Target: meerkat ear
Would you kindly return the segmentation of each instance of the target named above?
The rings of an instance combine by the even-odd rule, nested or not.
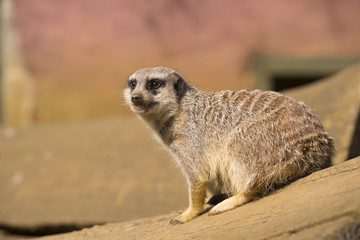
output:
[[[177,77],[176,83],[175,81],[174,85],[174,89],[179,101],[180,101],[185,94],[188,89],[188,85],[182,76],[176,73],[173,74]]]

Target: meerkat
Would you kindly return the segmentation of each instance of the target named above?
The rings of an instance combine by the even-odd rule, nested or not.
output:
[[[149,124],[163,144],[169,151],[182,171],[187,181],[189,192],[189,207],[181,214],[170,221],[171,224],[184,223],[191,220],[204,212],[205,200],[207,196],[226,195],[227,198],[214,206],[208,211],[209,215],[213,215],[228,211],[261,197],[278,187],[282,186],[316,171],[330,166],[334,150],[334,142],[311,109],[304,104],[277,92],[257,90],[249,90],[210,92],[202,91],[189,84],[177,71],[166,67],[142,68],[130,75],[124,93],[125,99],[130,108]]]

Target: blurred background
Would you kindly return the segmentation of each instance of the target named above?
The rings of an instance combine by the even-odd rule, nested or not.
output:
[[[290,91],[300,86],[308,86],[360,61],[360,0],[313,0],[293,1],[281,0],[225,1],[207,0],[153,0],[149,1],[115,0],[48,0],[1,0],[0,124],[2,133],[0,140],[0,229],[6,234],[40,235],[70,230],[99,223],[125,220],[165,213],[187,206],[187,196],[185,182],[164,151],[152,140],[150,131],[130,113],[122,98],[122,92],[128,76],[138,68],[164,65],[180,71],[188,81],[203,90],[257,88],[279,91]],[[332,91],[348,83],[342,78],[334,85],[324,83],[317,89],[325,89],[313,102],[318,102],[329,92],[324,86],[331,86]],[[358,107],[346,106],[353,115],[351,125],[356,126]],[[344,148],[354,143],[354,127],[344,137],[348,143]],[[297,96],[302,100],[319,93],[306,91]],[[360,84],[358,76],[351,87]],[[336,126],[329,120],[327,126]],[[346,151],[343,159],[350,156]]]
[[[199,1],[175,0],[134,1],[128,0],[48,1],[34,0],[12,0],[12,21],[3,15],[2,40],[2,93],[9,92],[17,97],[16,101],[2,98],[1,110],[3,123],[32,122],[58,122],[121,115],[128,109],[122,105],[122,90],[128,75],[138,68],[151,66],[164,65],[177,69],[192,83],[203,89],[211,90],[251,88],[268,88],[278,90],[317,79],[330,74],[359,59],[360,51],[360,17],[359,12],[360,4],[359,0],[308,0],[293,2],[283,0],[226,1],[205,0]],[[25,78],[13,80],[18,86],[12,88],[10,78],[18,77]],[[268,72],[273,62],[280,66],[272,71]],[[295,79],[296,83],[289,82],[285,79]],[[262,79],[263,74],[271,75]]]

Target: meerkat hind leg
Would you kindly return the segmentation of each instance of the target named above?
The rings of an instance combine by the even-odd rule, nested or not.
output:
[[[203,181],[195,184],[191,184],[189,188],[189,197],[190,203],[188,209],[178,216],[170,221],[170,224],[174,225],[179,223],[183,223],[187,222],[191,220],[203,212],[205,203],[207,185],[207,181]]]
[[[218,214],[231,210],[240,206],[250,201],[251,199],[244,194],[244,191],[241,191],[241,192],[233,196],[228,198],[214,206],[209,212],[208,214],[210,215],[214,215]]]

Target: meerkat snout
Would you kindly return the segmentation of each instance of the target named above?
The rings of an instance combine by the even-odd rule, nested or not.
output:
[[[135,104],[139,102],[142,98],[141,95],[134,95],[132,96],[131,97],[131,101]]]
[[[143,99],[142,95],[136,94],[131,96],[131,101],[133,105],[134,111],[136,111],[137,113],[146,112],[144,111],[149,110],[149,103],[145,102]]]
[[[168,149],[183,172],[188,184],[190,201],[188,209],[169,223],[184,223],[203,213],[207,197],[222,195],[229,197],[217,204],[209,211],[209,215],[214,215],[233,209],[265,195],[277,187],[282,186],[330,165],[334,150],[334,140],[330,137],[313,111],[304,104],[277,92],[257,90],[241,90],[237,91],[227,90],[216,92],[207,92],[199,90],[187,83],[183,77],[176,71],[165,67],[139,69],[130,76],[124,93],[125,99],[131,109],[149,124],[164,145]]]

